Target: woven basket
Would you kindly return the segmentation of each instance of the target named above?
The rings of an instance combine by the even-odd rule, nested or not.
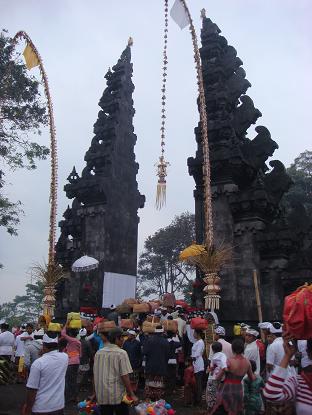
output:
[[[142,303],[140,304],[134,304],[133,307],[133,312],[136,313],[149,313],[150,311],[150,307],[148,303]]]
[[[128,314],[132,313],[132,307],[133,309],[132,305],[123,303],[124,304],[122,304],[118,306],[117,305],[116,311],[120,314]]]
[[[99,323],[98,324],[98,331],[101,332],[108,332],[113,329],[116,328],[116,325],[114,321],[104,321]]]

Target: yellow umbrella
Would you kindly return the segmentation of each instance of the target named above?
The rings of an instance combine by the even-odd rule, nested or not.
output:
[[[203,245],[197,244],[193,244],[186,248],[180,253],[179,258],[181,261],[185,261],[192,257],[200,255],[205,252],[206,252],[206,247]]]

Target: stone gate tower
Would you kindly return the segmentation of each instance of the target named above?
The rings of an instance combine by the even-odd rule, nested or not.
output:
[[[227,243],[233,247],[233,259],[229,267],[223,270],[221,276],[221,304],[220,317],[224,324],[237,321],[254,322],[258,320],[253,274],[255,269],[259,278],[264,320],[280,320],[284,295],[304,282],[306,277],[311,275],[311,261],[303,261],[302,256],[308,258],[312,248],[311,237],[299,227],[293,228],[286,221],[281,208],[281,198],[291,185],[291,180],[281,162],[277,160],[270,161],[271,171],[266,162],[278,147],[265,126],[257,126],[255,136],[250,140],[247,132],[250,126],[256,123],[261,114],[246,92],[251,85],[247,79],[242,64],[235,50],[220,33],[218,26],[209,19],[204,17],[201,35],[202,44],[201,55],[206,101],[212,179],[214,235],[216,244]],[[200,130],[197,126],[195,130],[197,145],[196,156],[188,159],[189,173],[194,177],[196,188],[194,192],[195,204],[197,242],[203,242],[203,203],[202,148]],[[200,301],[202,287],[194,293],[195,300]]]
[[[69,279],[61,282],[57,292],[57,316],[63,316],[67,311],[78,310],[82,306],[101,308],[102,302],[103,272],[111,272],[136,276],[137,264],[138,208],[144,208],[145,197],[139,193],[136,178],[139,166],[135,159],[134,148],[137,138],[134,133],[133,120],[134,112],[132,96],[134,89],[132,78],[131,48],[127,45],[116,65],[105,75],[107,86],[99,102],[100,110],[94,128],[94,135],[89,149],[85,155],[86,165],[80,176],[74,167],[68,178],[64,189],[68,198],[73,199],[72,206],[67,208],[60,223],[61,234],[56,247],[57,260],[66,269],[70,270],[72,263],[84,254],[94,257],[100,261],[99,268],[88,273],[72,274]]]

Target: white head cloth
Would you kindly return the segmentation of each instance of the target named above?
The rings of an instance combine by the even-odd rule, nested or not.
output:
[[[272,323],[268,322],[262,322],[258,324],[259,329],[266,329],[270,330],[272,326]]]
[[[55,338],[51,338],[46,334],[44,334],[42,341],[43,339],[43,343],[58,343],[58,339],[57,337]]]
[[[220,326],[217,326],[215,329],[215,333],[222,336],[225,336],[225,331],[224,327]]]
[[[246,334],[247,334],[257,337],[259,336],[259,332],[256,330],[249,328],[248,328],[246,332]]]

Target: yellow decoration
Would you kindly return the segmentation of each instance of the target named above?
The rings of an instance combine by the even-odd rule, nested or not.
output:
[[[61,324],[57,323],[49,323],[48,327],[48,331],[57,332],[61,332]]]
[[[78,312],[71,312],[67,314],[67,318],[68,322],[70,320],[78,320],[82,319],[80,317],[80,313]]]
[[[206,250],[205,245],[193,244],[186,248],[180,253],[179,258],[181,261],[185,261],[189,259],[191,257],[199,255],[205,252]]]
[[[27,43],[27,45],[23,53],[23,57],[24,56],[27,69],[30,70],[34,67],[35,67],[39,65],[39,60],[36,54],[33,49],[29,43]]]
[[[235,324],[233,327],[233,332],[235,336],[239,336],[241,333],[241,326],[239,324]]]
[[[18,373],[22,373],[23,372],[25,363],[24,358],[22,355],[19,359],[18,369]]]
[[[82,324],[81,320],[71,320],[69,323],[69,328],[74,329],[80,329],[82,328]]]

